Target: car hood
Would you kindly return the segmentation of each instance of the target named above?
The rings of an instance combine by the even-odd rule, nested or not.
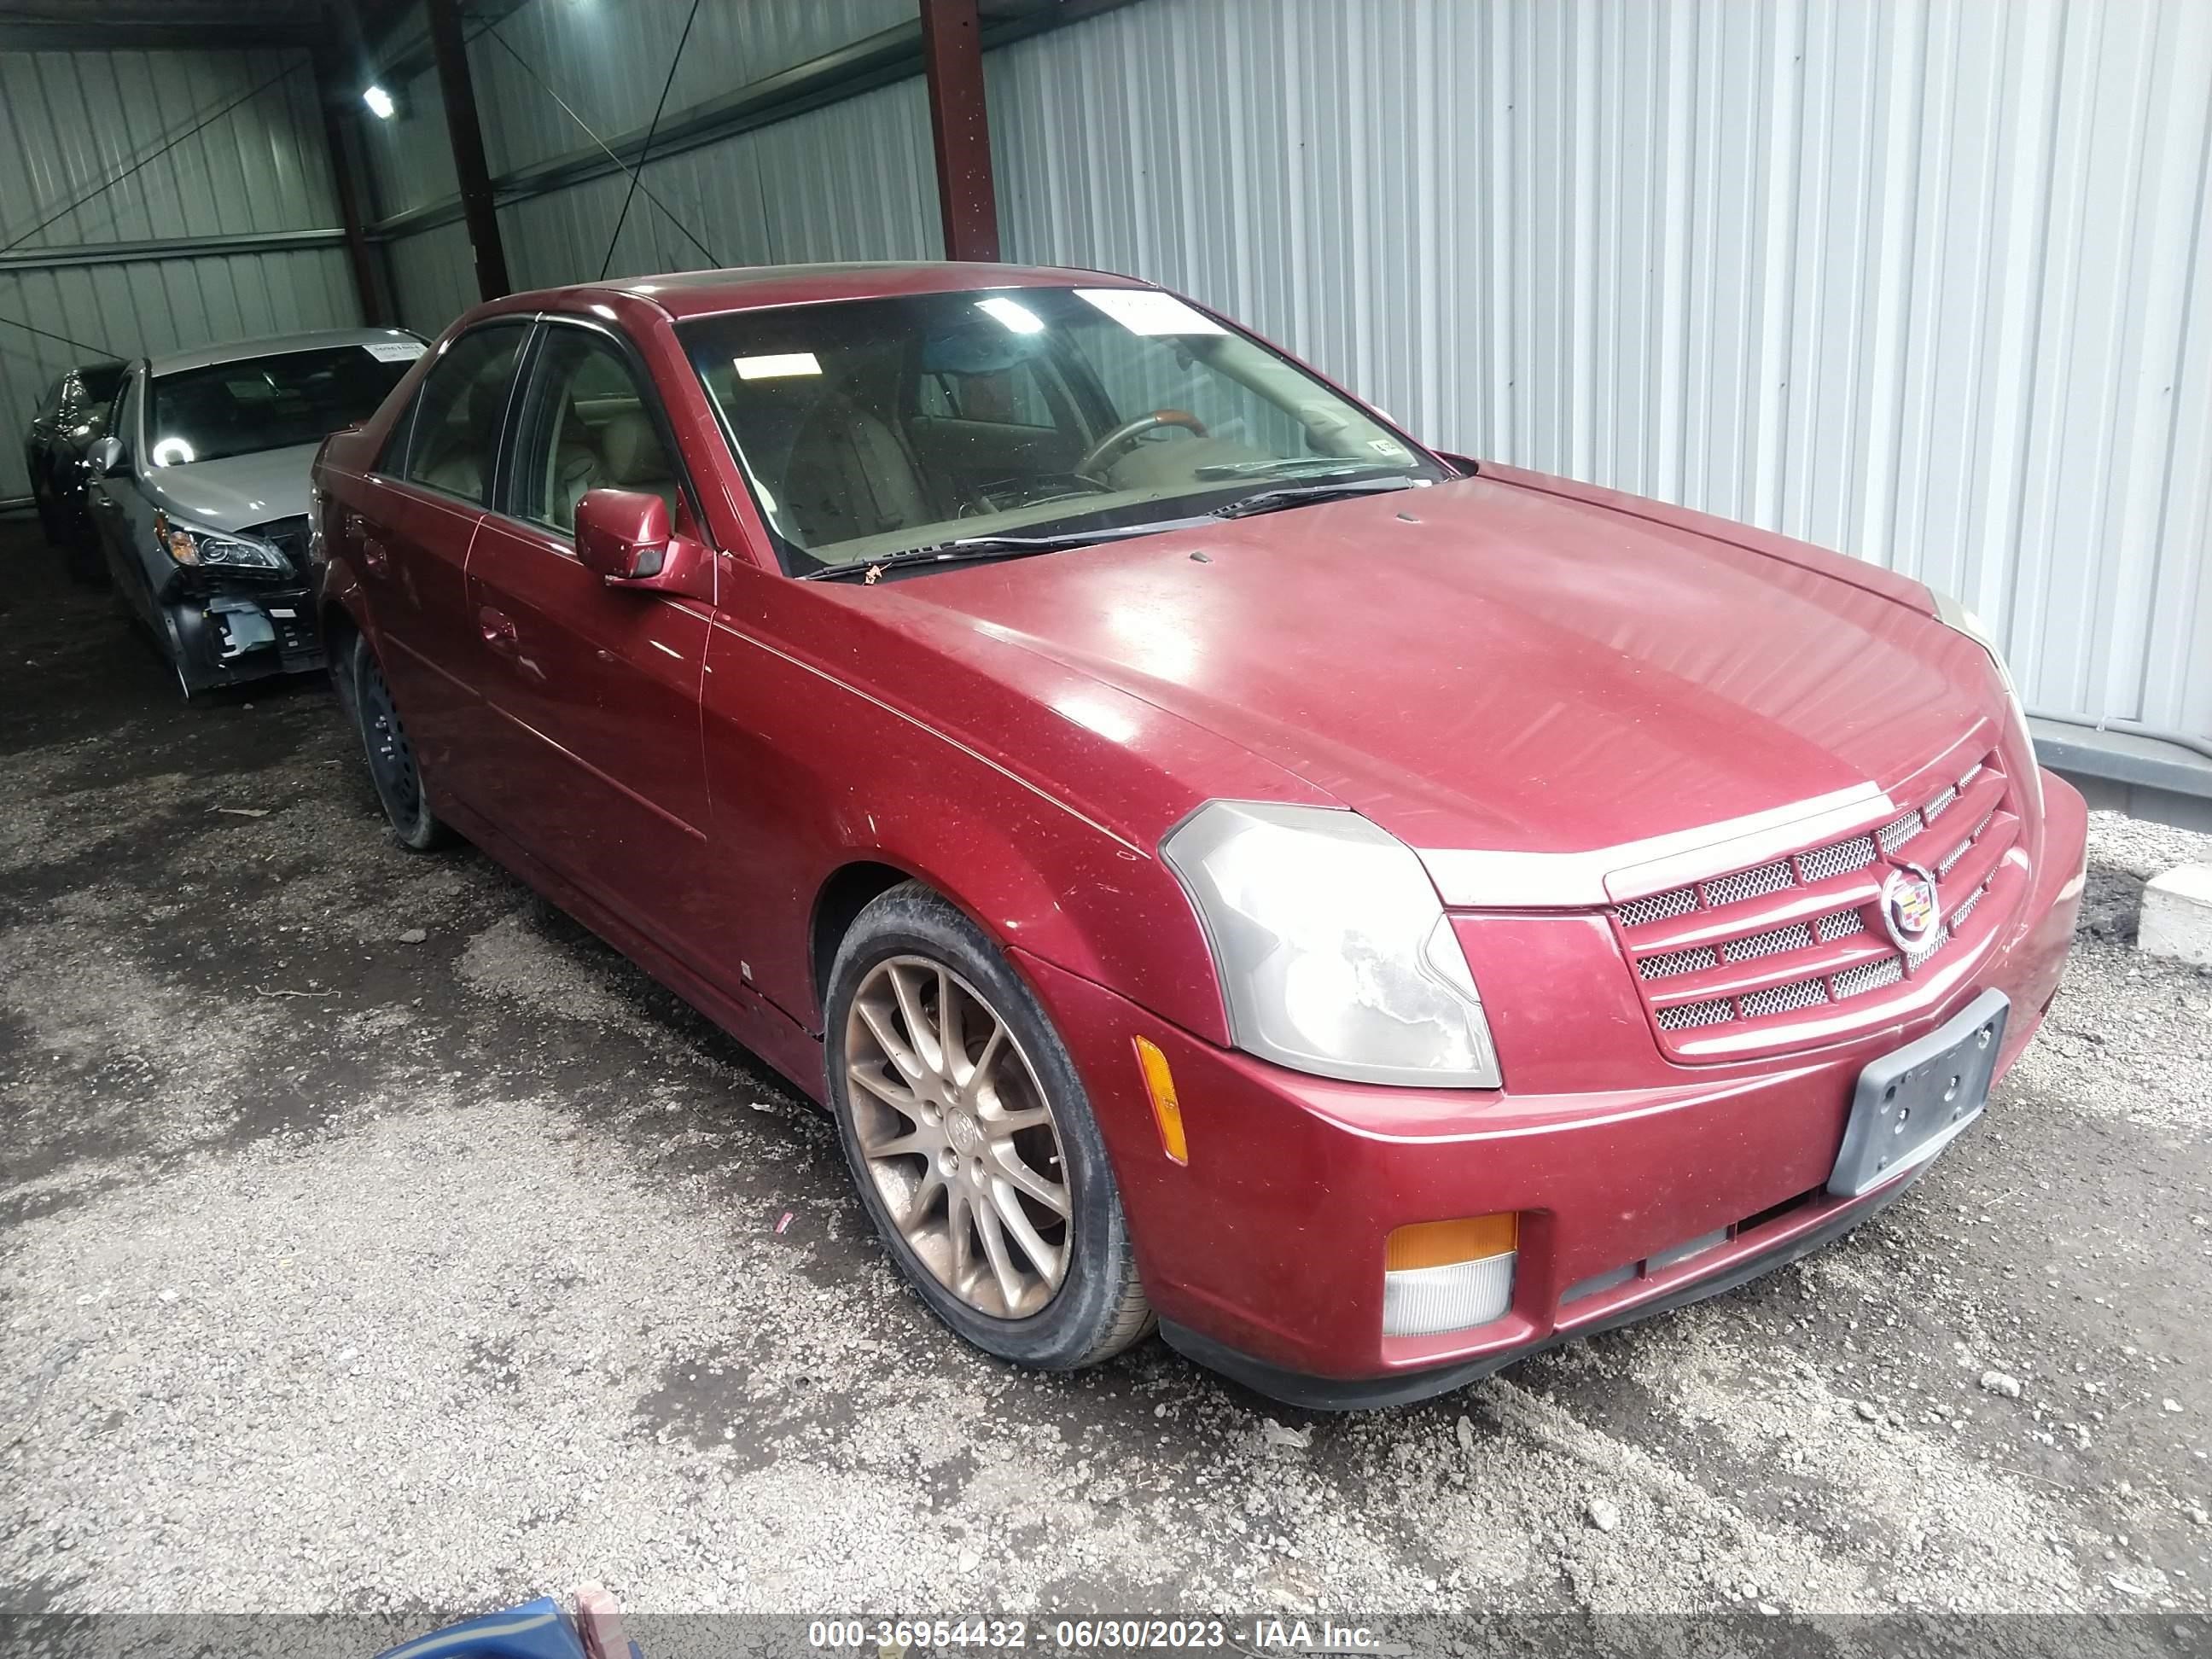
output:
[[[1594,853],[1759,817],[1772,822],[1852,793],[1869,798],[1917,771],[1957,743],[1991,711],[1988,659],[1909,598],[1925,591],[1881,571],[1748,530],[1741,544],[1650,512],[1485,477],[896,582],[894,603],[926,606],[930,632],[954,625],[1054,660],[1265,757],[1420,849]]]
[[[185,520],[216,530],[238,530],[277,520],[304,515],[308,507],[310,470],[318,446],[307,445],[152,470],[144,475],[142,489],[151,503]]]

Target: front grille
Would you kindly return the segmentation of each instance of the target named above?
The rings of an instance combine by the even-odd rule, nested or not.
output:
[[[1875,862],[1878,854],[1873,836],[1863,836],[1815,849],[1799,856],[1798,864],[1805,882],[1815,883],[1862,869]]]
[[[1617,914],[1623,926],[1633,927],[1683,915],[1698,908],[1698,895],[1693,888],[1685,888],[1631,902],[1620,907]]]
[[[1925,801],[1874,830],[1752,867],[1626,902],[1615,908],[1614,919],[1659,1030],[1673,1035],[1785,1016],[1869,996],[1917,974],[1967,929],[1996,884],[2018,878],[2006,859],[2020,832],[2001,758],[1992,750],[1930,791]],[[1936,872],[1943,921],[1932,938],[1911,953],[1895,946],[1881,913],[1881,884],[1892,868],[1906,863]],[[1878,1018],[1881,999],[1865,1009]]]
[[[1661,954],[1645,958],[1638,964],[1642,976],[1647,980],[1661,979],[1680,974],[1710,969],[1717,965],[1718,957],[1710,946]]]
[[[1793,924],[1731,943],[1726,949],[1727,959],[1732,963],[1754,960],[1787,951],[1809,948],[1814,942],[1812,930],[1804,924]]]
[[[1825,980],[1816,976],[1784,986],[1763,989],[1739,999],[1743,1018],[1762,1018],[1777,1013],[1790,1012],[1828,1001],[1831,997]]]
[[[1736,1018],[1735,1001],[1724,999],[1679,1006],[1660,1011],[1657,1018],[1662,1029],[1672,1030],[1692,1029],[1729,1022]]]

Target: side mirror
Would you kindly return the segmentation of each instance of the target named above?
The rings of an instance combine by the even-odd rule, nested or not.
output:
[[[94,443],[88,453],[87,459],[90,471],[97,477],[116,477],[129,471],[129,457],[121,441],[112,435],[101,437]]]
[[[607,489],[587,490],[575,510],[575,541],[580,561],[611,587],[637,588],[684,595],[712,603],[712,555],[703,545],[673,531],[669,504],[657,494]]]

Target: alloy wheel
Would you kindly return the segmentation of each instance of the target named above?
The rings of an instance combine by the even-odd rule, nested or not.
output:
[[[939,963],[909,955],[891,957],[872,968],[851,1000],[846,1024],[847,1096],[857,1142],[887,1213],[912,1252],[941,1284],[975,1310],[1000,1319],[1026,1319],[1048,1304],[1067,1273],[1072,1204],[1057,1124],[1048,1097],[1006,1021],[972,984]]]

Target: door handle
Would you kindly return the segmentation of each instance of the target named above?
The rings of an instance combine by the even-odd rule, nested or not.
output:
[[[511,618],[493,607],[485,606],[479,609],[478,618],[481,635],[491,650],[511,656],[518,651],[518,637],[515,624]]]

